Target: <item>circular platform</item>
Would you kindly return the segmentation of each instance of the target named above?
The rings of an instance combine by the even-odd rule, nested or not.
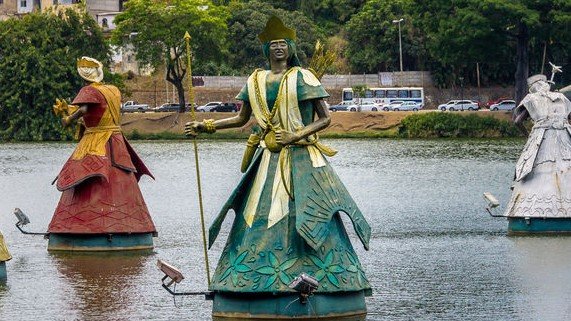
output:
[[[0,282],[5,282],[7,279],[7,274],[6,263],[5,261],[1,261],[0,264]]]
[[[544,234],[571,235],[571,218],[535,218],[513,217],[508,217],[508,235],[539,235]]]
[[[272,320],[317,320],[321,321],[326,320],[358,321],[365,320],[366,314],[365,296],[363,291],[351,292],[330,293],[324,294],[318,293],[309,297],[306,303],[301,303],[298,293],[273,295],[269,293],[258,294],[218,292],[214,293],[212,317],[214,321]]]
[[[116,234],[60,234],[52,233],[48,235],[48,251],[120,251],[143,250],[153,249],[153,233]]]

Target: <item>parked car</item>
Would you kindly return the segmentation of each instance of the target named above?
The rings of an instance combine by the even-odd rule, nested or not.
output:
[[[226,103],[221,103],[221,104],[215,107],[210,110],[212,112],[237,112],[238,110],[237,104],[236,103],[228,102],[224,102]]]
[[[154,111],[157,112],[178,112],[180,109],[180,104],[178,103],[165,103],[160,106],[155,108]],[[190,110],[189,105],[190,104],[186,104],[185,108],[185,112],[186,112]]]
[[[396,105],[393,106],[391,110],[396,111],[417,111],[423,108],[422,103],[410,101],[405,101],[400,104]]]
[[[490,111],[494,111],[503,110],[509,111],[513,110],[516,106],[516,102],[513,100],[504,100],[494,104],[490,105]]]
[[[340,111],[346,111],[350,109],[351,108],[355,108],[356,111],[358,107],[358,106],[352,102],[347,101],[343,101],[339,103],[338,104],[329,106],[329,110],[333,112]]]
[[[451,100],[446,103],[438,105],[438,108],[436,109],[443,111],[447,110],[449,107],[454,105],[458,100]]]
[[[357,104],[357,108],[353,107],[350,107],[349,110],[352,111],[378,111],[381,109],[380,105],[377,104],[372,102],[364,102],[358,105]]]
[[[508,97],[501,97],[499,98],[490,100],[485,103],[485,107],[490,108],[490,106],[498,103],[505,100],[510,100],[510,98]]]
[[[212,109],[215,109],[221,105],[222,105],[222,102],[208,102],[207,104],[199,106],[196,109],[196,111],[201,112],[210,112],[215,111]]]
[[[128,112],[141,112],[143,113],[150,110],[148,105],[146,104],[140,104],[135,101],[127,101],[121,105],[120,111],[123,113]]]
[[[442,112],[447,110],[452,111],[474,110],[478,110],[479,108],[478,104],[476,102],[469,100],[452,100],[445,104],[439,105],[438,109],[439,108]]]
[[[403,101],[392,101],[392,102],[388,104],[383,106],[383,110],[385,111],[394,110],[395,106],[397,109],[398,107],[399,106],[405,102]]]

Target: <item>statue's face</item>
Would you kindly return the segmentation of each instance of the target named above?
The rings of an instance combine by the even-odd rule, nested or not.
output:
[[[281,40],[275,40],[270,42],[269,50],[270,60],[276,61],[280,61],[287,60],[288,56],[288,47],[287,42],[283,39],[279,39]]]

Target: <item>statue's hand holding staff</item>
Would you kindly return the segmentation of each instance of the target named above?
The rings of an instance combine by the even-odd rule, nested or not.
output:
[[[188,122],[186,123],[184,128],[184,132],[187,137],[196,137],[199,133],[204,132],[205,132],[205,127],[203,123],[198,121],[191,121],[193,122]]]

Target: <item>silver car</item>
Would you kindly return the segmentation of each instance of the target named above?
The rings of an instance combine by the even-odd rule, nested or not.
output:
[[[196,111],[201,112],[211,112],[216,110],[216,108],[217,108],[223,104],[222,102],[208,102],[207,104],[199,106],[196,109]]]
[[[402,104],[394,105],[391,109],[391,110],[396,111],[417,111],[421,109],[422,109],[422,104],[418,102],[409,101],[405,101],[405,102],[400,103]]]
[[[516,105],[516,102],[513,100],[505,100],[501,101],[499,103],[490,105],[490,111],[494,111],[503,110],[510,111],[514,109]]]

